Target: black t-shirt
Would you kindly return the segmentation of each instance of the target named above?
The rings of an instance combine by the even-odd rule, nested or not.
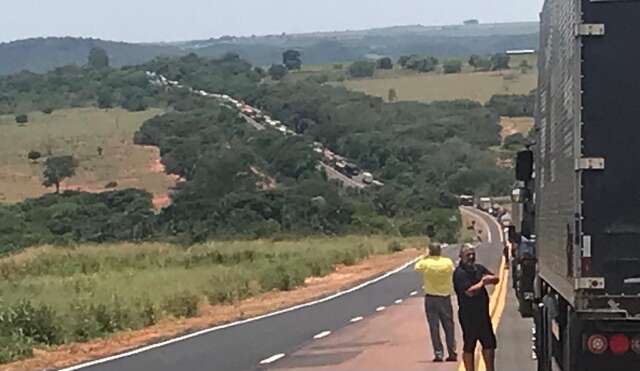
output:
[[[489,315],[489,296],[486,289],[482,288],[475,296],[469,296],[465,293],[469,288],[480,282],[483,276],[488,275],[494,275],[487,268],[480,264],[476,264],[471,267],[465,267],[461,265],[456,268],[453,278],[454,288],[457,295],[459,306],[459,311],[462,315],[469,314],[477,316],[481,314]]]

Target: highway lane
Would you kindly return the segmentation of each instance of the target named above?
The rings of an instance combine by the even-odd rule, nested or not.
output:
[[[221,329],[135,354],[112,359],[107,362],[65,369],[69,371],[82,369],[96,371],[148,370],[161,371],[190,370],[213,370],[217,371],[236,370],[251,370],[257,368],[260,362],[291,351],[313,340],[314,336],[324,331],[335,331],[350,324],[353,318],[372,316],[379,308],[391,306],[397,299],[407,299],[411,292],[419,288],[421,280],[408,268],[370,285],[346,295],[315,305],[259,320]]]
[[[422,297],[414,297],[390,308],[384,312],[368,318],[356,324],[342,329],[324,338],[307,344],[291,354],[264,368],[269,370],[304,371],[339,371],[362,370],[376,371],[397,370],[415,371],[428,369],[434,371],[464,371],[464,367],[458,363],[432,363],[433,355],[424,314]],[[496,362],[498,370],[514,370],[533,371],[535,368],[530,356],[530,321],[520,319],[513,300],[506,291],[511,283],[505,282],[505,289],[490,292],[495,299],[496,314],[494,317],[499,323],[497,331],[499,344]],[[500,267],[502,246],[499,237],[499,229],[489,216],[474,209],[466,208],[462,211],[473,215],[479,227],[483,229],[485,243],[478,245],[478,260],[497,273]],[[455,246],[445,250],[444,254],[455,259],[459,248]],[[458,348],[461,352],[461,333],[457,325]],[[481,371],[486,370],[481,363],[476,370]],[[454,299],[454,308],[458,306]]]

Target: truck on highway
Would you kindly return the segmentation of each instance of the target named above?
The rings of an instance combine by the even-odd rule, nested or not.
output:
[[[536,269],[531,276],[534,292],[531,309],[535,324],[535,349],[539,371],[559,370],[566,371],[640,371],[640,175],[638,161],[640,157],[640,103],[640,71],[637,66],[640,50],[636,45],[640,30],[640,0],[546,0],[541,16],[540,53],[538,60],[539,84],[536,94],[535,145],[517,155],[516,178],[520,183],[511,196],[521,207],[514,211],[522,237],[535,241]]]
[[[493,203],[492,204],[492,199],[488,197],[481,197],[478,202],[477,205],[478,209],[479,209],[488,213],[491,208]]]
[[[362,175],[362,181],[363,183],[368,185],[373,183],[374,179],[374,176],[369,172],[363,172]]]

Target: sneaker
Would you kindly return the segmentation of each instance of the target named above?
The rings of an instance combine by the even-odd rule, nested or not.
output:
[[[446,360],[446,362],[457,362],[458,360],[457,361],[457,356],[453,355],[455,356],[449,356]]]
[[[433,360],[433,362],[438,363],[443,362],[443,359],[440,357],[435,357]]]

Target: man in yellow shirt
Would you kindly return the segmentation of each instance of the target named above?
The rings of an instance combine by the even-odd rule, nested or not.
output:
[[[447,362],[456,362],[457,358],[455,336],[455,329],[453,319],[453,313],[451,299],[451,295],[453,291],[453,273],[455,269],[453,261],[446,257],[441,257],[442,245],[435,243],[430,243],[428,250],[428,255],[417,262],[413,270],[423,273],[425,299],[424,304],[435,356],[433,362],[443,362],[444,351],[440,333],[440,325],[441,323],[445,333],[448,353]]]

